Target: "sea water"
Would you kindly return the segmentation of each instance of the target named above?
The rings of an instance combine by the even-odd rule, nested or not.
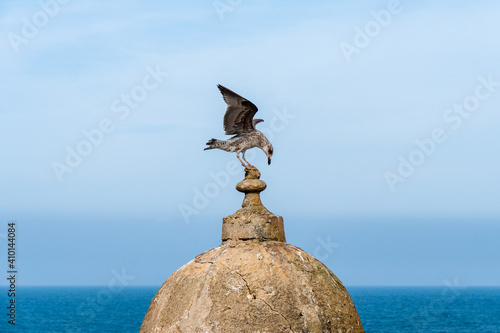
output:
[[[415,333],[419,332],[434,333],[500,333],[500,288],[491,288],[453,287],[347,287],[359,314],[366,333]],[[130,287],[113,290],[107,287],[19,287],[15,298],[16,304],[15,326],[8,323],[7,292],[5,288],[0,288],[3,312],[0,324],[0,332],[94,332],[98,333],[113,332],[138,332],[151,300],[160,287]]]

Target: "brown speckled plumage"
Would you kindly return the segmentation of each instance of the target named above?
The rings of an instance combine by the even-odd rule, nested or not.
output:
[[[257,147],[263,150],[268,158],[268,164],[270,164],[273,151],[272,145],[262,132],[258,131],[255,127],[256,124],[263,121],[262,119],[252,119],[258,110],[254,104],[241,96],[222,86],[218,85],[220,91],[224,100],[228,106],[224,118],[224,130],[226,135],[235,135],[227,140],[210,139],[207,143],[208,147],[204,150],[215,149],[219,149],[230,152],[236,152],[239,160],[247,169],[252,167],[245,158],[245,154],[246,150]],[[243,160],[249,164],[245,165],[239,156],[239,153],[243,153]]]

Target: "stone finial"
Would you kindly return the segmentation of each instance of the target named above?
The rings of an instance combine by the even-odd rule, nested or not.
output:
[[[140,333],[231,332],[285,332],[289,333],[310,332],[334,332],[365,333],[355,307],[347,291],[340,281],[325,265],[303,250],[285,242],[285,237],[282,217],[271,213],[261,203],[259,194],[267,185],[259,179],[260,173],[256,168],[246,171],[245,179],[237,185],[237,190],[246,194],[241,209],[223,219],[222,244],[216,248],[204,252],[172,274],[165,282],[152,300],[141,327]]]
[[[268,241],[273,241],[286,242],[284,230],[283,218],[272,213],[264,207],[260,199],[260,192],[264,190],[267,186],[265,182],[259,179],[261,175],[257,168],[253,167],[245,170],[245,179],[236,185],[236,189],[241,192],[246,193],[242,204],[242,208],[233,214],[223,218],[222,235],[222,243],[230,241],[255,241],[259,242]]]

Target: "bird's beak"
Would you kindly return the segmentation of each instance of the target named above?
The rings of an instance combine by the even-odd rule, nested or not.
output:
[[[268,158],[268,165],[272,164],[271,163],[271,158]]]

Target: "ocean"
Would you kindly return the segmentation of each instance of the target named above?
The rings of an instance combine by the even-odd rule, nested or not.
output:
[[[419,332],[438,333],[500,333],[500,288],[455,287],[450,285],[442,287],[351,287],[347,288],[356,306],[366,333],[415,333]],[[1,288],[3,313],[0,325],[0,332],[67,332],[94,332],[98,333],[113,332],[127,333],[138,332],[151,300],[159,288],[159,287],[131,287],[113,290],[107,287],[19,287],[16,296],[16,326],[8,325],[7,292],[6,288]]]

